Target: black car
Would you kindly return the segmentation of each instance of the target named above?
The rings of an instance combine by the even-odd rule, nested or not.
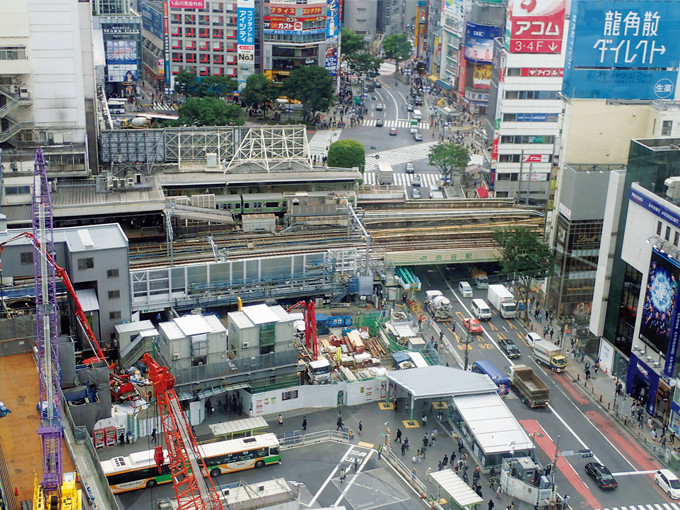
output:
[[[424,103],[423,98],[421,97],[415,97],[414,100],[414,104],[417,106],[423,105]]]
[[[384,125],[384,120],[382,119],[377,119],[376,124],[377,127],[383,127]]]
[[[499,339],[499,345],[502,351],[511,359],[515,359],[520,358],[521,354],[520,350],[514,342],[510,339]]]
[[[588,462],[585,466],[585,470],[588,475],[594,479],[598,487],[605,489],[615,489],[618,485],[615,479],[607,467],[602,464],[595,462]]]

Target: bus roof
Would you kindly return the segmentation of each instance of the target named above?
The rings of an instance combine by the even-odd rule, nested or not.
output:
[[[478,360],[473,363],[478,365],[481,369],[495,381],[501,380],[508,379],[507,375],[503,374],[503,372],[490,361],[486,360]]]
[[[199,450],[204,458],[229,452],[247,450],[267,446],[275,446],[279,444],[276,434],[272,433],[267,433],[259,435],[216,442],[203,444],[199,445]]]
[[[377,166],[377,167],[379,171],[383,171],[392,172],[393,170],[392,165],[386,162],[378,161]]]

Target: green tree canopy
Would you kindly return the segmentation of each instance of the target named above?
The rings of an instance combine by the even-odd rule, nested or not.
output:
[[[529,293],[533,280],[549,276],[553,267],[553,257],[552,250],[539,238],[535,232],[525,227],[508,227],[495,230],[494,237],[500,248],[502,268],[503,273],[514,276],[516,287],[524,304],[528,303]],[[528,306],[524,307],[524,318],[528,321]]]
[[[347,139],[340,140],[331,144],[328,153],[327,163],[329,167],[348,168],[358,167],[363,174],[365,163],[365,150],[362,144],[356,140]]]
[[[248,106],[259,105],[274,101],[278,95],[280,90],[279,86],[268,80],[264,74],[251,74],[247,79],[245,87],[241,94],[241,97],[244,104]]]
[[[330,106],[334,98],[334,86],[333,79],[326,69],[315,65],[311,65],[297,68],[291,72],[289,77],[283,82],[283,92],[290,98],[296,99],[302,102],[305,118],[309,118],[314,112],[327,110]]]
[[[203,97],[216,97],[218,98],[225,97],[238,89],[238,82],[232,78],[224,76],[215,76],[211,75],[202,78],[198,84],[198,96]]]
[[[190,71],[183,69],[175,76],[174,87],[177,93],[189,96],[194,96],[198,94],[198,81],[196,75]]]
[[[374,78],[378,76],[381,63],[382,63],[382,59],[378,58],[367,52],[358,52],[346,57],[346,61],[352,74],[356,74],[356,75],[370,78]]]
[[[237,105],[228,103],[222,100],[212,97],[199,98],[195,97],[190,97],[185,103],[180,106],[179,113],[179,118],[174,125],[224,126],[227,125],[243,125],[245,121],[242,108]]]
[[[438,143],[430,148],[428,156],[429,164],[439,169],[445,181],[449,180],[454,171],[460,172],[464,170],[470,161],[470,155],[467,149],[460,145],[453,143]]]
[[[399,66],[399,62],[410,57],[412,49],[412,45],[405,34],[392,34],[384,38],[382,46],[385,57],[389,59],[394,59],[397,69]]]
[[[177,93],[192,97],[225,97],[239,87],[237,81],[229,77],[223,76],[207,76],[199,80],[195,74],[187,70],[182,69],[175,78],[175,89]]]
[[[367,46],[367,42],[363,35],[358,34],[352,30],[347,28],[342,28],[341,33],[341,53],[344,58],[348,58],[355,53],[365,50]]]

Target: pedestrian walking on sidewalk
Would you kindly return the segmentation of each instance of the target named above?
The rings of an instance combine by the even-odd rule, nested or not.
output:
[[[151,436],[151,440],[152,442],[156,442],[157,429],[155,427],[152,431]]]
[[[563,498],[563,509],[565,509],[569,508],[569,504],[570,498],[569,496],[565,494],[565,495]]]
[[[340,472],[340,481],[343,482],[346,480],[346,473],[344,468],[342,468]]]
[[[279,413],[278,418],[278,422],[280,426],[283,426],[284,423],[283,418],[281,413]]]
[[[303,416],[302,425],[303,431],[306,431],[307,427],[307,420],[306,416]]]
[[[488,503],[488,510],[493,510],[493,509],[495,505],[492,499],[490,499]]]
[[[459,438],[458,443],[458,451],[459,453],[463,450],[464,446],[464,444],[462,438]]]
[[[363,431],[363,425],[361,419],[358,424],[358,431],[359,435],[361,435]]]
[[[336,424],[337,425],[336,430],[337,431],[339,430],[344,432],[344,426],[343,421],[341,417],[338,417]]]
[[[395,442],[402,442],[402,431],[398,428],[396,433]]]
[[[672,429],[669,436],[669,438],[671,445],[674,445],[675,435],[675,433]]]

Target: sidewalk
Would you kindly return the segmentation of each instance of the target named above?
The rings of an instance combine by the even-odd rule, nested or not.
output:
[[[637,420],[630,417],[630,409],[634,399],[625,393],[625,381],[622,381],[623,388],[619,394],[616,393],[617,378],[608,373],[605,369],[594,370],[594,360],[589,356],[585,356],[583,360],[571,356],[570,336],[565,336],[563,340],[564,344],[564,351],[568,359],[568,364],[565,373],[576,385],[582,388],[592,401],[596,404],[623,430],[664,467],[668,467],[667,458],[675,445],[662,446],[661,439],[661,424],[655,421],[654,424],[658,432],[658,437],[655,441],[646,426],[639,427]],[[545,319],[538,322],[530,311],[530,330],[537,332],[543,337],[543,328],[547,323]],[[585,362],[590,362],[591,377],[588,381],[585,377]],[[649,417],[645,412],[644,419],[645,424]]]

